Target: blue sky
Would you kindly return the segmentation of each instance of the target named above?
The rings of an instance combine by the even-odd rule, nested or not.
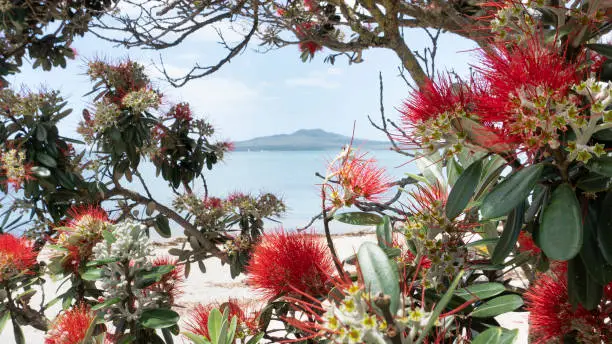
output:
[[[381,49],[365,51],[363,63],[350,65],[343,59],[339,58],[334,66],[324,63],[323,59],[329,51],[321,51],[311,62],[301,63],[297,46],[264,53],[257,52],[255,43],[216,74],[190,82],[181,88],[174,88],[164,81],[154,67],[161,53],[171,74],[180,75],[198,61],[203,65],[215,63],[224,52],[218,45],[216,34],[210,30],[196,33],[177,48],[160,51],[118,48],[89,34],[75,41],[73,46],[78,52],[77,59],[69,62],[67,69],[58,68],[48,72],[24,66],[21,73],[9,79],[14,86],[23,85],[34,90],[43,85],[48,88],[60,90],[75,110],[62,124],[62,130],[73,135],[83,108],[90,106],[90,100],[82,97],[92,86],[85,74],[86,61],[97,56],[113,59],[129,57],[144,64],[151,72],[155,84],[170,100],[190,102],[197,115],[207,119],[216,127],[218,139],[240,140],[279,133],[287,133],[304,128],[320,128],[350,136],[355,120],[357,137],[385,140],[381,133],[368,124],[367,114],[378,118],[378,72],[382,71],[385,84],[385,104],[387,116],[397,119],[397,109],[410,91],[398,74],[399,61],[394,53]],[[469,63],[474,61],[473,43],[455,35],[441,35],[437,61],[440,71],[450,67],[462,75],[468,74]],[[421,49],[429,43],[423,30],[410,30],[405,33],[411,49]]]

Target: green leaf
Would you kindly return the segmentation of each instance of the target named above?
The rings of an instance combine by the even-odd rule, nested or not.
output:
[[[612,209],[612,190],[606,194],[604,199],[598,212],[599,216],[597,223],[597,234],[598,244],[601,252],[608,264],[612,264],[612,235],[610,235],[610,228],[612,228],[612,211],[609,210]]]
[[[205,337],[197,334],[186,332],[181,333],[195,344],[211,344],[209,340]]]
[[[259,341],[263,338],[264,334],[265,333],[259,333],[251,338],[246,344],[255,344],[259,343]]]
[[[466,300],[469,300],[476,297],[482,300],[495,296],[502,293],[506,290],[505,286],[500,283],[493,282],[489,283],[475,284],[468,287],[456,290],[454,294]]]
[[[3,312],[2,316],[0,319],[0,334],[2,333],[7,322],[7,321],[10,317],[10,313],[6,308]]]
[[[439,183],[444,186],[446,182],[442,172],[442,158],[437,152],[426,156],[421,154],[417,154],[415,158],[415,163],[426,179],[428,184],[433,185]]]
[[[587,169],[598,174],[609,177],[612,177],[612,156],[603,156],[599,157],[592,157],[586,165]]]
[[[218,339],[220,334],[220,332],[222,325],[223,317],[220,311],[215,308],[210,311],[207,325],[208,329],[209,337],[212,343],[218,343]]]
[[[580,256],[585,266],[588,273],[600,284],[605,285],[612,281],[612,266],[607,263],[600,250],[598,245],[597,232],[597,213],[593,207],[588,207],[588,215],[587,215],[584,222],[584,230],[583,245],[580,252]]]
[[[12,321],[13,325],[15,344],[26,344],[25,338],[22,330],[20,326],[16,321],[13,317]]]
[[[498,327],[492,327],[479,334],[476,338],[473,339],[472,344],[511,344],[515,342],[518,337],[518,329],[510,330]]]
[[[572,188],[567,184],[561,184],[553,192],[549,204],[543,209],[541,225],[537,234],[539,246],[549,259],[564,261],[568,260],[574,257],[579,253],[582,246],[583,234],[583,226],[580,205]]]
[[[93,306],[91,309],[94,311],[105,308],[112,305],[117,303],[121,301],[123,299],[119,297],[115,297],[115,298],[108,299],[101,303]]]
[[[442,312],[446,307],[452,297],[454,292],[464,273],[463,269],[456,276],[453,281],[444,295],[436,305],[426,325],[422,331],[415,344],[419,344],[423,342],[439,317]]]
[[[392,247],[392,227],[391,222],[389,216],[385,215],[382,222],[377,225],[376,229],[376,233],[377,239],[379,246],[383,248],[388,247]]]
[[[513,209],[517,207],[520,203],[525,201],[536,184],[542,172],[543,168],[543,164],[537,164],[522,169],[514,173],[502,182],[493,188],[484,198],[480,209],[483,219],[489,219],[496,218],[507,215]]]
[[[86,267],[93,267],[103,265],[120,261],[120,258],[112,257],[111,258],[107,258],[98,260],[94,260],[86,263]]]
[[[600,304],[603,291],[603,286],[593,279],[587,272],[583,262],[579,255],[567,262],[567,278],[568,294],[570,302],[574,307],[580,304],[587,310],[593,310]]]
[[[370,213],[360,212],[347,212],[343,213],[334,215],[334,219],[340,222],[353,225],[377,225],[382,222],[382,218],[378,215]]]
[[[35,166],[31,168],[32,173],[38,177],[45,178],[50,176],[51,174],[50,170],[44,167],[40,166]]]
[[[608,59],[612,59],[612,45],[608,44],[593,43],[591,44],[585,44],[585,46],[598,53],[608,58]]]
[[[523,299],[518,295],[513,294],[509,295],[505,295],[492,299],[477,307],[474,310],[470,315],[477,318],[483,318],[492,317],[509,312],[511,312],[515,310],[523,305]]]
[[[99,268],[95,268],[91,269],[87,269],[83,274],[82,272],[81,277],[83,280],[90,281],[95,281],[101,279],[103,276],[104,270]]]
[[[174,342],[173,337],[171,331],[167,328],[163,328],[162,330],[161,328],[162,335],[166,344],[174,344]]]
[[[502,233],[496,246],[491,258],[491,262],[494,264],[503,264],[506,258],[512,251],[514,249],[523,224],[525,209],[525,202],[521,202],[516,208],[512,210],[508,216]]]
[[[179,314],[169,309],[158,308],[160,309],[152,309],[146,310],[142,313],[140,318],[140,322],[143,327],[156,329],[165,328],[172,326],[178,322],[179,318]]]
[[[486,245],[488,246],[492,244],[497,244],[499,240],[499,238],[486,238],[488,239],[483,239],[467,243],[468,244],[462,245],[465,247],[476,247]]]
[[[451,220],[461,214],[468,204],[474,194],[479,182],[482,170],[482,160],[478,160],[473,163],[462,173],[449,194],[445,210],[447,218]]]
[[[151,216],[155,210],[156,208],[156,203],[153,201],[149,201],[146,206],[146,208],[145,212],[147,216]]]
[[[43,125],[40,125],[36,126],[36,139],[41,142],[46,142],[47,138],[47,131]]]
[[[113,233],[107,230],[105,230],[101,232],[104,239],[109,245],[114,243],[116,240],[116,238]]]
[[[171,230],[170,228],[168,219],[164,216],[160,214],[160,215],[157,216],[155,220],[154,227],[158,233],[158,234],[164,238],[170,238],[171,236]]]
[[[608,190],[610,187],[611,178],[606,176],[601,175],[593,172],[591,172],[579,178],[576,184],[578,188],[587,192],[592,192],[592,193],[604,191]]]
[[[174,270],[175,267],[172,265],[162,265],[160,266],[154,266],[149,271],[141,270],[136,273],[135,280],[135,286],[140,289],[145,288],[161,280],[163,276],[170,272]]]
[[[455,159],[456,158],[452,158],[448,161],[447,168],[447,177],[449,184],[450,185],[454,185],[464,170]]]
[[[399,307],[400,295],[399,280],[399,276],[396,265],[392,264],[384,251],[380,247],[373,243],[369,242],[365,242],[360,247],[357,254],[359,265],[363,278],[364,283],[369,293],[374,296],[382,292],[384,294],[389,296],[391,301],[390,308],[391,314],[396,314]]]
[[[235,336],[235,333],[237,325],[237,316],[233,316],[229,327],[227,331],[227,337],[225,343],[226,344],[232,344]]]
[[[54,168],[58,166],[56,160],[47,154],[42,152],[37,152],[36,155],[36,160],[44,165],[48,167]]]

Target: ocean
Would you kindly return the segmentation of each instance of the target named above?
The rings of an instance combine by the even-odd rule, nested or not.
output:
[[[270,192],[281,198],[287,206],[287,212],[275,221],[266,221],[265,228],[291,230],[304,227],[316,215],[321,211],[320,187],[322,180],[315,173],[325,174],[328,164],[340,151],[241,151],[227,153],[223,160],[213,166],[213,170],[204,170],[209,196],[224,197],[233,192],[256,194]],[[419,173],[414,163],[409,163],[410,158],[391,151],[370,151],[368,156],[376,159],[379,166],[386,168],[389,176],[395,180],[404,177],[406,173]],[[163,179],[155,176],[155,168],[149,163],[143,163],[140,167],[143,178],[155,200],[171,207],[175,195]],[[330,226],[333,233],[343,233],[368,229],[361,226],[353,226],[333,221]],[[144,194],[146,192],[135,177],[132,184],[123,179],[124,186]],[[198,178],[193,188],[194,192],[203,196],[205,191],[203,185]],[[317,232],[323,231],[321,221],[317,221],[310,227]],[[173,237],[180,236],[182,231],[173,227]],[[151,231],[153,239],[160,239],[155,231]],[[16,232],[21,233],[25,228],[18,228]],[[110,204],[102,204],[109,211]],[[342,209],[341,211],[351,211],[351,209]]]
[[[339,151],[268,151],[252,152],[233,152],[227,155],[224,161],[216,165],[206,176],[210,195],[223,197],[234,191],[247,192],[254,194],[262,192],[270,192],[282,198],[287,206],[287,213],[280,219],[280,223],[269,222],[268,226],[281,226],[286,229],[300,228],[306,225],[310,219],[321,211],[320,187],[322,179],[314,175],[316,171],[324,175],[329,161],[333,159]],[[412,164],[408,164],[409,158],[392,151],[373,151],[368,154],[377,160],[380,166],[387,169],[389,176],[396,179],[404,177],[406,173],[417,173],[416,167]],[[332,222],[332,231],[344,232],[364,228],[357,226],[351,226]],[[312,226],[316,229],[321,230],[321,223],[317,222]]]

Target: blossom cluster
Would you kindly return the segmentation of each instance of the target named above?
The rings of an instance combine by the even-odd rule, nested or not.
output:
[[[528,41],[520,43],[498,44],[481,54],[482,66],[477,68],[477,74],[470,83],[459,81],[454,83],[447,77],[442,77],[436,82],[430,82],[406,101],[402,114],[403,122],[409,134],[405,142],[430,151],[443,150],[449,155],[459,153],[465,146],[473,151],[485,151],[510,155],[525,153],[532,159],[539,154],[550,155],[553,151],[561,149],[569,152],[568,161],[576,160],[586,162],[594,155],[599,156],[604,153],[602,144],[590,144],[589,140],[597,131],[609,128],[606,118],[610,116],[606,109],[610,102],[610,84],[592,79],[582,82],[579,63],[569,62],[552,47],[548,46],[535,36],[530,36]],[[576,140],[566,140],[569,130],[576,135]]]
[[[25,151],[12,148],[4,152],[0,152],[0,173],[5,179],[5,183],[12,186],[16,191],[20,188],[24,181],[32,179],[31,164],[27,162]]]
[[[328,166],[323,187],[325,199],[331,203],[330,211],[333,212],[343,207],[349,207],[353,205],[358,201],[378,201],[388,191],[390,180],[386,173],[385,169],[378,167],[375,159],[368,157],[366,153],[361,153],[348,146],[346,146],[339,155],[332,160]]]
[[[612,327],[609,309],[612,298],[612,283],[605,286],[602,298],[598,306],[591,310],[585,309],[582,305],[572,306],[569,299],[567,278],[567,267],[565,263],[555,263],[550,272],[540,276],[524,295],[527,309],[530,313],[530,326],[529,331],[534,343],[561,343],[566,335],[575,334],[579,343],[609,343],[612,339]]]
[[[65,226],[56,228],[58,235],[54,242],[55,245],[58,249],[52,258],[52,261],[57,261],[64,271],[74,272],[78,272],[79,268],[84,266],[91,258],[94,246],[100,242],[103,238],[103,232],[109,230],[111,223],[105,210],[96,206],[78,206],[73,208],[69,211],[70,219]]]
[[[37,263],[38,252],[33,248],[33,242],[24,237],[18,238],[11,234],[0,234],[0,282],[7,282],[13,278],[22,275],[26,275],[32,273],[32,269]]]
[[[438,183],[430,186],[418,186],[416,190],[410,193],[412,198],[411,215],[404,223],[404,236],[414,244],[415,253],[414,258],[410,263],[415,266],[419,266],[426,286],[439,288],[444,286],[440,283],[448,278],[452,279],[459,271],[465,268],[468,252],[461,243],[466,231],[471,225],[460,219],[449,220],[445,214],[445,208],[448,195],[446,189]]]

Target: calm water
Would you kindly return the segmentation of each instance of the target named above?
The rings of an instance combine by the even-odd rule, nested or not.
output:
[[[278,219],[280,223],[268,221],[265,227],[269,229],[282,227],[289,230],[304,227],[312,217],[320,213],[321,209],[320,188],[321,178],[315,176],[315,171],[324,174],[328,163],[335,157],[338,151],[293,151],[289,152],[273,151],[259,152],[233,152],[225,156],[225,160],[215,165],[211,171],[205,171],[210,196],[224,197],[233,192],[250,193],[254,195],[265,192],[269,192],[281,197],[287,206],[287,211],[283,217]],[[377,160],[379,166],[385,167],[392,178],[397,179],[404,177],[406,173],[418,173],[414,164],[407,164],[408,158],[391,151],[373,151],[369,155]],[[162,178],[155,176],[155,169],[150,163],[141,164],[142,176],[155,200],[171,207],[175,196]],[[332,221],[331,231],[337,233],[365,229],[360,226],[352,226]],[[144,189],[135,177],[131,185],[124,179],[123,181],[127,187],[145,195]],[[193,191],[203,196],[204,192],[203,186],[196,184]],[[322,230],[321,221],[314,222],[313,229]],[[181,231],[176,230],[173,236],[180,235]],[[17,229],[16,233],[23,231],[26,227]],[[156,233],[152,231],[154,238],[159,239]],[[107,209],[108,204],[102,205]]]
[[[207,175],[209,194],[222,197],[234,191],[249,192],[256,194],[260,192],[270,192],[282,197],[288,208],[286,215],[280,220],[285,228],[303,227],[313,216],[319,213],[321,208],[320,193],[321,178],[315,176],[315,171],[325,175],[326,163],[332,160],[337,151],[298,151],[284,152],[274,151],[272,152],[234,152],[228,155],[224,161],[213,168]],[[406,172],[415,173],[416,167],[409,165],[399,166],[408,161],[406,157],[390,151],[376,151],[369,154],[378,160],[380,166],[387,168],[389,175],[395,178],[402,178]],[[341,226],[335,225],[334,229],[342,231],[348,230],[348,226]],[[314,224],[319,230],[320,225]],[[272,223],[271,226],[279,226]]]

